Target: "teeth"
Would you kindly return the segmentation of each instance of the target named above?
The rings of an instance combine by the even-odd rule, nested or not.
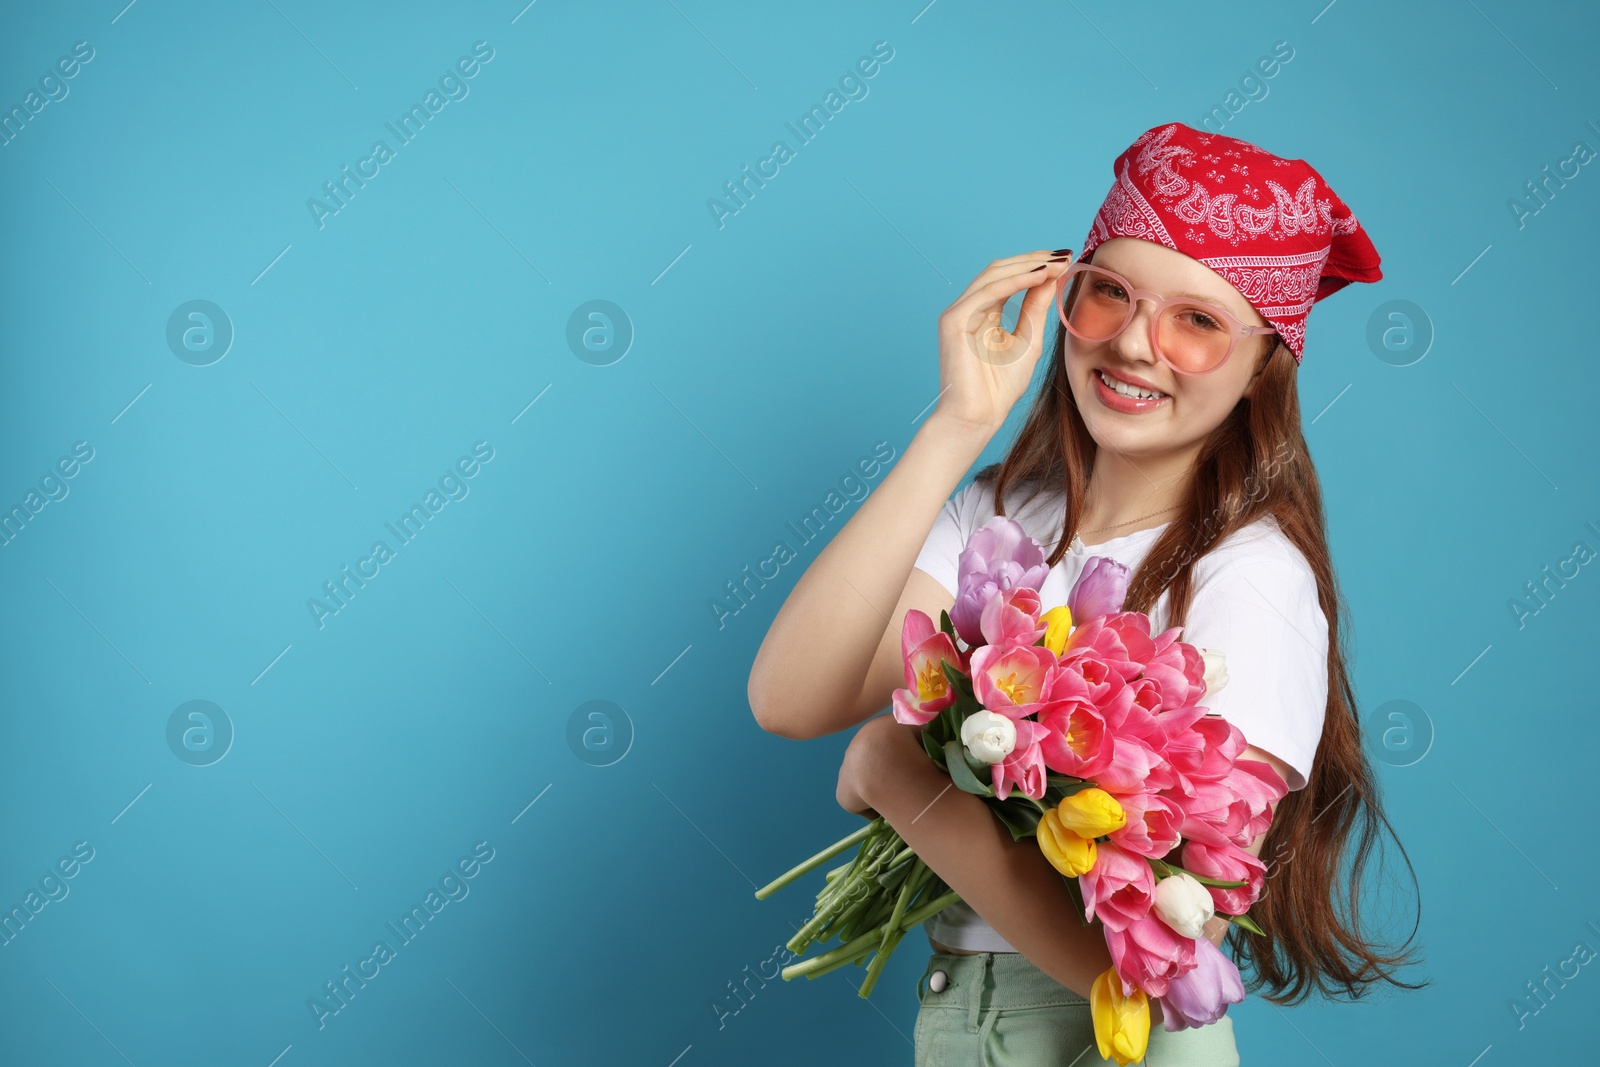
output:
[[[1097,371],[1102,381],[1115,391],[1124,396],[1137,399],[1153,399],[1165,396],[1165,394],[1133,386],[1111,377],[1102,371]]]

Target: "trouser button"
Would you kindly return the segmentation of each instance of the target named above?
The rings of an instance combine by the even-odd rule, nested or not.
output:
[[[932,992],[937,993],[943,992],[948,987],[948,975],[941,969],[937,969],[929,976],[929,987]]]

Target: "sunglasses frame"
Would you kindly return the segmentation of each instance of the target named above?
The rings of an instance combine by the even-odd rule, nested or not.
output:
[[[1124,277],[1111,269],[1088,262],[1077,261],[1073,263],[1058,279],[1055,303],[1059,321],[1072,336],[1092,344],[1105,343],[1121,335],[1134,318],[1139,300],[1149,300],[1155,307],[1149,319],[1150,347],[1159,360],[1177,373],[1191,376],[1212,373],[1224,365],[1237,347],[1239,338],[1278,333],[1274,326],[1254,326],[1243,323],[1237,317],[1218,305],[1191,297],[1168,297],[1150,290],[1136,288]],[[1157,325],[1166,307],[1179,304],[1196,306],[1213,316],[1228,330],[1229,349],[1214,366],[1198,371],[1181,368],[1171,361],[1160,348],[1157,336]],[[1130,297],[1126,317],[1120,326],[1107,337],[1098,339],[1084,338],[1070,325],[1065,306],[1065,297],[1072,280],[1091,268],[1111,277]]]

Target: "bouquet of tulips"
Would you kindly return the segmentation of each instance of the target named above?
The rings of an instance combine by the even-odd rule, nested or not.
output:
[[[1107,557],[1090,557],[1066,604],[1041,611],[1039,588],[1048,573],[1042,546],[1009,517],[997,516],[973,533],[959,558],[957,601],[936,627],[924,612],[909,610],[901,633],[906,685],[893,693],[893,715],[899,722],[921,726],[924,749],[960,789],[981,796],[1018,842],[1031,837],[1081,901],[1085,921],[1100,921],[1113,964],[1092,986],[1090,1004],[1100,1054],[1124,1065],[1144,1057],[1150,1026],[1148,997],[1160,997],[1167,1031],[1212,1024],[1245,994],[1234,962],[1202,933],[1214,914],[1259,934],[1246,912],[1262,892],[1266,866],[1244,848],[1266,829],[1287,785],[1270,764],[1240,757],[1247,743],[1238,729],[1197,702],[1227,681],[1223,656],[1179,640],[1180,626],[1153,635],[1147,614],[1122,610],[1130,570]],[[817,976],[847,964],[868,965],[858,995],[865,997],[904,932],[959,899],[880,817],[756,892],[760,899],[858,844],[854,860],[828,872],[811,920],[787,943],[793,953],[837,935],[839,947],[783,968],[782,977]]]

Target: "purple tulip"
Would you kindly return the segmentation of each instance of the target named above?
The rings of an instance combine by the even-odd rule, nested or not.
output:
[[[1006,516],[994,516],[972,534],[958,558],[958,583],[956,600],[950,612],[952,623],[961,639],[970,647],[982,644],[984,640],[980,624],[983,610],[993,596],[1022,586],[1037,591],[1049,572],[1042,546],[1014,520]]]
[[[1160,999],[1163,1028],[1168,1031],[1211,1025],[1225,1015],[1229,1004],[1243,1002],[1246,993],[1235,963],[1207,937],[1194,938],[1196,965],[1189,971],[1169,981],[1167,992]]]
[[[1074,627],[1099,616],[1122,610],[1129,584],[1131,569],[1109,557],[1091,556],[1069,594],[1068,605]]]

